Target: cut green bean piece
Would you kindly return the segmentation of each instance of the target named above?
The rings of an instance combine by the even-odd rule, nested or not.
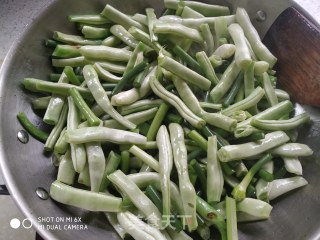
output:
[[[211,64],[209,59],[204,51],[200,52],[199,51],[196,55],[196,58],[202,69],[206,78],[210,80],[214,85],[216,85],[220,82],[219,81],[218,77],[217,77],[214,69]]]
[[[264,139],[260,141],[256,142],[251,142],[238,145],[230,145],[222,147],[218,152],[219,159],[223,162],[227,162],[235,160],[239,160],[254,156],[281,145],[289,141],[289,138],[284,132],[280,131],[276,131],[271,133],[266,134]]]
[[[82,15],[70,15],[68,16],[68,20],[71,22],[81,23],[88,24],[100,25],[102,24],[111,23],[109,22],[111,21],[104,17],[99,14],[86,14]]]
[[[82,33],[86,39],[103,39],[111,35],[109,29],[105,28],[89,26],[83,26],[83,28],[81,30]]]
[[[127,29],[127,30],[131,27],[133,26],[144,31],[147,31],[147,28],[138,22],[133,20],[133,19],[115,8],[108,4],[107,4],[101,13],[101,15],[106,17],[108,19],[113,22],[121,25]]]
[[[52,39],[47,39],[44,41],[44,45],[49,48],[55,49],[56,47],[59,43],[59,42]]]
[[[39,129],[34,125],[33,125],[27,117],[24,112],[19,112],[19,113],[17,116],[18,119],[21,124],[27,132],[35,138],[43,142],[46,142],[49,136],[49,134]]]
[[[211,90],[210,94],[211,100],[212,98],[213,103],[218,103],[225,95],[231,87],[239,73],[240,73],[240,69],[236,64],[234,60],[228,67],[223,74],[218,84]]]
[[[159,108],[150,126],[149,130],[147,134],[147,140],[150,141],[154,141],[156,137],[156,135],[169,109],[169,105],[165,103],[162,103]]]
[[[254,106],[261,100],[265,93],[265,92],[261,87],[257,87],[249,96],[242,100],[232,105],[227,108],[222,110],[221,113],[227,116],[229,116],[233,113],[240,110],[245,110],[250,108]]]
[[[69,91],[70,96],[73,98],[74,102],[78,108],[88,121],[90,126],[96,126],[100,125],[101,121],[91,110],[86,103],[77,90],[78,89],[72,88]]]
[[[182,127],[178,124],[174,123],[169,124],[170,137],[175,165],[178,173],[179,183],[179,187],[183,205],[184,214],[190,215],[189,221],[187,221],[189,231],[196,230],[198,224],[196,216],[196,195],[195,190],[193,186],[190,181],[187,164],[187,152],[186,147],[184,141],[184,136]]]
[[[67,104],[64,104],[57,123],[53,129],[51,130],[50,134],[45,143],[44,147],[45,151],[51,151],[54,149],[54,145],[55,145],[61,133],[61,132],[65,126],[67,118],[68,111],[68,107]]]
[[[128,174],[130,169],[130,155],[129,151],[125,150],[123,151],[121,151],[121,156],[120,167],[121,171],[125,174]]]
[[[63,71],[64,73],[67,77],[70,83],[73,83],[71,84],[79,86],[81,83],[80,81],[75,74],[72,67],[68,66],[66,66]]]
[[[104,69],[99,63],[95,63],[93,66],[97,73],[100,79],[105,80],[107,82],[114,83],[118,83],[121,79],[122,78],[111,73],[107,70]]]
[[[120,113],[123,115],[127,115],[133,113],[142,111],[157,107],[159,107],[163,102],[163,100],[159,99],[152,100],[146,99],[135,102],[136,103],[130,104],[132,105],[122,106],[118,108]]]
[[[219,161],[217,157],[217,136],[213,136],[208,138],[208,147],[207,154],[208,152],[207,161],[208,161],[207,166],[207,189],[206,193],[207,197],[207,200],[209,204],[213,204],[219,202],[220,202],[221,197],[223,188],[224,181],[221,167]]]
[[[245,9],[243,8],[237,8],[236,13],[236,19],[239,24],[242,28],[246,37],[251,45],[254,52],[260,60],[262,60],[268,62],[271,68],[273,67],[277,60],[261,41],[259,35],[256,30],[252,24],[248,15]]]
[[[245,75],[241,71],[234,83],[230,90],[230,91],[227,95],[223,103],[224,108],[225,107],[227,107],[231,104],[234,103],[235,96],[236,96],[243,82],[243,76]]]
[[[75,46],[67,45],[58,44],[55,48],[52,54],[53,57],[66,58],[70,58],[77,57],[81,56],[81,53],[79,51],[79,46]]]
[[[145,137],[139,134],[127,131],[109,128],[103,127],[84,127],[86,128],[81,128],[73,130],[67,131],[66,137],[68,142],[76,144],[85,143],[94,141],[98,141],[105,142],[105,141],[112,142],[118,144],[143,144],[147,142]]]
[[[100,45],[102,46],[81,46],[79,50],[82,55],[87,58],[103,61],[105,60],[108,61],[116,61],[125,62],[129,61],[130,58],[133,52],[123,49],[116,48],[112,47],[104,46]]]
[[[159,172],[159,162],[150,155],[138,147],[134,145],[129,150],[129,152],[141,160],[146,164],[151,167],[151,168],[157,172]]]
[[[108,176],[109,180],[124,194],[130,198],[130,199],[137,208],[147,217],[153,216],[156,220],[151,223],[156,225],[157,226],[161,227],[161,223],[159,222],[161,218],[161,214],[157,208],[152,202],[139,188],[131,179],[122,172],[118,170]]]
[[[68,58],[62,59],[52,59],[52,66],[55,67],[63,67],[67,66],[76,67],[80,67],[84,66],[84,65],[89,63],[90,61],[83,56],[79,56],[79,57]]]
[[[236,48],[234,44],[224,44],[220,46],[213,52],[213,55],[220,57],[223,59],[227,59],[232,57],[234,54],[236,50]]]
[[[65,138],[66,130],[68,129],[64,128],[60,134],[60,135],[54,147],[54,153],[63,154],[65,154],[67,150],[69,145]]]
[[[88,40],[84,38],[81,36],[66,34],[61,32],[55,31],[54,31],[53,35],[53,39],[58,40],[56,41],[62,42],[67,44],[76,45],[99,45],[101,44],[101,40]]]
[[[106,92],[104,90],[98,78],[97,74],[94,69],[91,65],[86,65],[83,70],[86,83],[87,83],[88,87],[92,93],[92,94],[96,101],[99,106],[114,119],[126,127],[130,129],[132,129],[136,128],[136,125],[132,123],[119,114],[113,107],[110,102]]]
[[[46,97],[40,97],[33,100],[32,101],[32,108],[35,110],[42,110],[47,108],[49,104],[51,97],[52,96],[48,96]]]
[[[309,156],[313,154],[313,150],[307,145],[306,144],[294,143],[287,143],[270,150],[271,153],[275,155],[278,155],[286,157],[292,157],[305,156]]]
[[[100,192],[101,192],[105,191],[110,183],[108,176],[117,170],[119,166],[121,161],[121,157],[113,151],[110,151],[110,152],[106,160],[106,164],[105,167],[104,172],[100,186]]]
[[[91,211],[100,212],[100,211],[107,212],[120,212],[121,210],[120,208],[122,199],[111,195],[108,195],[104,193],[97,193],[81,189],[79,189],[69,186],[58,181],[56,181],[51,184],[50,190],[50,194],[51,198],[58,202],[69,205],[77,207]]]
[[[214,40],[210,27],[206,22],[205,24],[201,24],[199,28],[205,43],[204,42],[207,56],[211,56],[213,54],[214,50]]]
[[[162,195],[163,209],[162,213],[165,217],[166,216],[170,215],[171,204],[170,197],[170,175],[172,170],[173,162],[173,158],[172,149],[171,145],[168,131],[165,125],[161,125],[157,133],[156,138],[157,146],[159,150],[159,167],[160,183]]]
[[[238,238],[237,222],[236,207],[236,203],[235,199],[232,198],[227,196],[226,199],[226,213],[227,225],[226,223],[227,231],[227,239],[230,240],[237,240]]]
[[[201,67],[198,62],[191,57],[188,53],[179,46],[177,45],[175,45],[172,50],[180,59],[187,63],[188,66],[193,70],[201,74],[203,72]]]
[[[252,61],[248,46],[247,46],[244,33],[240,25],[235,23],[231,24],[228,28],[228,30],[236,46],[235,57],[236,64],[243,69],[245,69],[250,65]]]
[[[158,62],[160,66],[185,80],[199,87],[204,90],[208,90],[209,89],[211,84],[210,80],[207,79],[203,77],[197,73],[189,69],[178,62],[169,57],[165,56],[159,56],[158,58]]]
[[[158,41],[158,37],[154,34],[154,25],[157,19],[157,17],[156,16],[153,8],[146,8],[147,21],[148,25],[149,33],[150,33],[150,37],[151,41]]]
[[[116,95],[117,94],[123,89],[125,85],[133,81],[135,76],[141,72],[148,66],[147,62],[143,61],[137,65],[125,74],[122,78],[118,83],[116,87],[114,89],[113,88],[112,95]]]
[[[294,129],[310,121],[310,116],[309,114],[305,112],[287,120],[265,120],[257,119],[253,118],[250,123],[251,125],[260,129],[271,131],[275,131],[279,130],[286,131]]]

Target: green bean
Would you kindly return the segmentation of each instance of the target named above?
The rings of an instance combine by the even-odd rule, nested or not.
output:
[[[271,68],[273,67],[277,60],[261,41],[261,40],[256,30],[252,24],[248,15],[245,9],[241,8],[237,8],[236,13],[236,19],[238,23],[242,28],[247,39],[252,47],[254,52],[260,60],[262,60],[268,62]]]
[[[240,201],[244,199],[245,198],[247,189],[251,181],[254,176],[261,168],[264,164],[270,161],[271,161],[272,157],[271,154],[265,154],[252,166],[247,174],[237,186],[233,188],[232,194],[237,201]]]
[[[83,23],[88,24],[99,25],[103,24],[110,23],[110,22],[111,21],[104,17],[99,14],[87,14],[83,15],[70,15],[69,14],[68,19],[70,22]]]
[[[232,85],[238,75],[240,71],[240,69],[236,64],[234,60],[228,67],[223,74],[218,84],[211,90],[210,95],[211,98],[214,103],[216,103],[220,101],[225,95]]]
[[[148,30],[146,28],[146,27],[139,23],[140,22],[135,21],[131,18],[125,14],[111,6],[112,5],[107,4],[101,13],[102,16],[106,16],[105,17],[113,22],[123,26],[124,28],[128,30],[129,28],[133,26],[144,31]]]
[[[67,66],[76,67],[81,67],[90,62],[89,60],[82,56],[78,57],[69,58],[61,59],[52,59],[52,66],[57,67],[63,67]]]
[[[132,16],[131,17],[132,19],[146,26],[148,26],[148,23],[147,16],[143,14],[137,13]]]
[[[158,173],[150,172],[142,172],[144,173],[132,174],[128,175],[129,178],[142,189],[144,189],[151,184],[152,185],[160,191],[160,177]],[[174,209],[180,214],[184,214],[183,206],[181,196],[180,196],[178,187],[171,181],[170,184],[171,201]]]
[[[137,65],[125,74],[122,78],[117,84],[117,86],[113,89],[112,94],[113,96],[117,94],[123,89],[125,85],[131,81],[133,81],[133,78],[147,67],[147,62],[143,61]]]
[[[79,48],[80,53],[85,57],[87,58],[99,60],[116,61],[125,62],[129,61],[130,58],[133,52],[123,49],[116,48],[112,47],[104,46],[100,45],[102,46],[83,46]]]
[[[204,90],[208,90],[210,88],[211,82],[197,73],[189,69],[171,58],[166,56],[159,56],[158,59],[158,63],[160,66],[185,80],[199,87]]]
[[[284,144],[270,150],[271,153],[275,155],[279,155],[285,157],[292,157],[305,156],[309,156],[313,154],[313,150],[307,145],[306,144],[294,143],[286,143],[288,144]]]
[[[227,116],[231,115],[232,113],[236,111],[249,109],[249,108],[254,106],[261,100],[265,93],[265,92],[261,87],[257,87],[250,95],[241,101],[234,104],[225,109],[222,110],[221,113]]]
[[[237,76],[237,78],[234,83],[230,90],[230,91],[227,95],[223,103],[224,108],[225,107],[228,107],[230,104],[234,102],[234,99],[240,88],[242,83],[243,83],[243,76],[244,76],[243,72],[239,72],[241,73]]]
[[[211,224],[215,225],[219,231],[221,236],[221,238],[222,240],[226,240],[227,238],[226,227],[226,223],[223,217],[215,208],[210,205],[204,200],[198,196],[197,195],[196,201],[196,205],[197,211],[201,217],[202,217]]]
[[[155,93],[155,94],[175,107],[181,116],[184,118],[192,125],[199,128],[203,126],[205,121],[202,119],[193,114],[182,101],[178,97],[171,93],[167,91],[155,77],[151,77],[151,81],[150,84],[152,89]]]
[[[106,160],[104,172],[100,186],[100,192],[102,192],[106,190],[110,182],[108,178],[108,176],[117,170],[119,165],[120,165],[121,159],[121,157],[113,151],[110,151],[110,152]]]
[[[75,171],[79,173],[82,172],[85,166],[87,161],[86,152],[84,145],[80,144],[70,144],[71,153],[71,157]],[[69,108],[67,119],[67,130],[73,130],[78,128],[81,118],[80,114],[72,97],[68,97],[68,110]],[[65,137],[65,142],[66,140],[66,135]]]
[[[53,129],[51,130],[50,134],[47,139],[44,146],[45,151],[52,151],[65,125],[67,118],[68,111],[68,107],[67,104],[64,104],[57,123]]]
[[[67,66],[66,66],[63,71],[67,78],[68,78],[69,82],[73,84],[74,85],[75,85],[79,86],[81,83],[80,81],[75,74],[72,68],[73,67]]]
[[[148,141],[152,141],[155,140],[156,136],[157,133],[167,113],[169,109],[169,105],[165,103],[161,103],[161,104],[151,124],[147,134],[147,139]]]
[[[158,110],[158,108],[152,108],[144,111],[133,113],[125,116],[123,117],[136,125],[138,125],[146,121],[150,120],[154,118]],[[128,129],[113,119],[111,119],[109,120],[104,121],[104,126],[109,128],[124,129]]]
[[[220,67],[223,63],[223,61],[221,57],[213,54],[213,56],[212,54],[209,58],[210,62],[214,69],[215,68]]]
[[[96,101],[99,106],[114,119],[116,120],[123,125],[129,128],[129,129],[133,129],[136,128],[136,125],[132,123],[119,114],[112,106],[106,93],[102,87],[100,82],[99,81],[97,74],[94,69],[91,65],[86,65],[83,70],[86,83],[87,83],[88,87]]]
[[[124,150],[122,151],[121,152],[121,156],[120,167],[121,171],[125,174],[128,174],[130,169],[130,155],[129,151],[125,150]]]
[[[156,16],[153,8],[146,8],[145,11],[146,11],[147,19],[148,31],[149,29],[150,37],[151,41],[158,41],[158,37],[155,35],[154,30],[154,25],[157,20],[157,18]]]
[[[269,76],[265,71],[262,75],[262,79],[263,87],[265,91],[265,94],[269,104],[272,106],[276,105],[278,103],[278,99],[276,95],[275,91],[270,81]]]
[[[262,179],[267,182],[269,182],[273,181],[273,174],[268,172],[269,171],[263,170],[265,169],[260,169],[258,173],[258,174],[260,177]]]
[[[82,184],[88,187],[90,187],[90,182],[89,167],[87,162],[83,170],[82,169],[82,173],[81,171],[78,178],[78,183]]]
[[[58,202],[68,205],[77,207],[91,211],[116,212],[120,212],[121,199],[113,196],[102,193],[98,193],[72,187],[62,183],[58,181],[56,181],[51,184],[50,190],[50,194],[51,198]]]
[[[178,45],[175,45],[172,50],[182,61],[186,62],[189,67],[193,70],[201,74],[203,72],[201,67],[197,61],[192,58],[189,54]]]
[[[199,51],[196,55],[196,58],[202,69],[206,78],[210,80],[214,85],[217,85],[219,83],[219,79],[217,77],[214,69],[211,64],[209,59],[204,51],[200,52]]]
[[[110,29],[111,33],[129,46],[133,48],[136,48],[137,44],[138,46],[138,42],[123,26],[119,25],[113,25]]]
[[[222,108],[222,104],[215,104],[207,102],[200,102],[200,106],[203,108],[206,108],[214,110],[221,110]]]
[[[81,55],[79,51],[79,47],[77,46],[66,45],[58,44],[55,48],[52,54],[53,57],[66,58],[70,58],[82,56]]]
[[[55,73],[51,73],[49,76],[49,80],[52,82],[58,82],[59,78],[60,80],[61,74]],[[76,77],[80,80],[78,81],[82,82],[84,81],[84,77],[81,75],[76,75]]]
[[[204,15],[205,16],[220,16],[229,15],[230,13],[230,11],[228,7],[216,5],[209,4],[193,1],[187,1],[182,3],[184,4],[182,5],[187,6]],[[177,0],[165,0],[164,3],[165,3],[165,7],[171,9],[175,9],[178,7],[179,1]]]
[[[104,80],[108,82],[114,83],[118,83],[121,79],[121,77],[119,77],[111,73],[103,68],[99,63],[95,63],[93,66],[97,73],[100,79]]]
[[[133,82],[133,87],[136,88],[140,88],[142,84],[142,83],[148,74],[150,70],[149,65],[148,63],[147,65],[144,70],[145,71],[140,72],[136,77]]]
[[[61,132],[59,137],[54,147],[54,153],[63,154],[65,154],[67,150],[69,145],[66,141],[65,137],[66,131],[66,129],[67,131],[66,126]]]
[[[53,39],[63,43],[74,45],[99,45],[101,44],[101,40],[88,40],[84,38],[81,36],[66,34],[61,32],[55,31],[54,31],[53,35]]]
[[[177,114],[169,113],[166,117],[167,122],[172,123],[182,124],[184,119],[179,115]]]
[[[169,23],[165,23],[159,22],[154,24],[154,32],[158,34],[169,34],[180,37],[189,39],[197,43],[202,44],[203,44],[203,38],[201,34],[198,30],[191,28],[185,26],[181,24]]]
[[[204,135],[208,138],[211,136],[217,136],[217,140],[218,148],[221,148],[223,146],[229,145],[228,141],[221,136],[221,135],[216,132],[213,131],[206,126],[201,129],[201,130]]]
[[[268,63],[264,61],[255,61],[254,64],[254,74],[258,76],[262,75],[263,73],[268,71],[269,67],[269,63]]]
[[[171,54],[164,49],[158,42],[152,42],[148,34],[139,29],[135,27],[131,27],[128,31],[135,39],[142,42],[152,49],[156,51],[159,54],[161,52],[166,55],[171,56]]]
[[[109,29],[105,28],[89,26],[83,26],[83,28],[81,30],[82,33],[86,39],[103,39],[111,35]]]
[[[233,44],[224,44],[220,46],[212,53],[212,54],[221,58],[222,59],[227,59],[231,57],[235,54],[236,48],[237,47]]]
[[[207,151],[208,155],[207,157],[208,161],[207,166],[207,192],[206,190],[207,200],[209,204],[220,202],[221,197],[222,193],[224,180],[223,177],[222,170],[218,159],[217,158],[217,138],[216,136],[212,136],[208,138],[208,147]]]
[[[253,118],[250,123],[252,125],[260,129],[272,131],[280,130],[285,131],[295,129],[303,124],[304,124],[310,121],[310,117],[308,113],[303,113],[287,120],[265,120],[257,119]]]
[[[190,139],[194,140],[197,144],[202,150],[207,151],[208,145],[208,143],[206,139],[199,133],[195,130],[190,131],[188,134],[187,134]]]
[[[207,181],[206,172],[201,166],[198,162],[198,161],[194,159],[190,161],[190,165],[194,170],[197,176],[197,180],[198,178],[203,192],[204,193],[206,193],[207,185]]]
[[[122,41],[123,40],[121,40],[114,34],[110,36],[103,40],[101,44],[102,45],[110,47],[114,47],[120,45]],[[110,30],[111,32],[111,27]]]
[[[19,114],[17,116],[18,119],[21,124],[27,131],[27,132],[35,138],[43,142],[45,142],[48,138],[49,137],[48,133],[45,132],[39,129],[34,125],[33,125],[27,117],[24,112],[19,112]]]
[[[118,234],[121,238],[122,239],[124,239],[126,237],[127,233],[124,229],[120,224],[117,219],[117,214],[113,213],[104,212],[105,215],[109,223]]]
[[[196,29],[198,29],[201,24],[205,24],[205,23],[209,24],[210,28],[214,28],[215,24],[218,20],[223,19],[225,20],[227,25],[231,25],[230,24],[235,22],[235,15],[231,15],[227,16],[212,17],[196,18],[186,18],[184,19],[178,16],[164,16],[159,18],[160,22],[171,23],[175,23],[184,25],[184,26]]]
[[[105,62],[95,62],[97,63],[104,69],[112,73],[123,74],[125,72],[126,66],[120,63],[109,62],[103,61]]]
[[[245,159],[252,156],[262,153],[280,145],[281,145],[289,141],[289,138],[284,132],[280,131],[276,131],[271,133],[266,134],[264,139],[258,142],[251,142],[243,144],[237,145],[231,145],[222,147],[218,152],[219,159],[223,162],[227,162],[235,160]]]
[[[182,11],[181,16],[183,18],[200,18],[205,17],[205,16],[191,8],[187,6],[184,6]]]
[[[32,101],[32,108],[35,110],[39,110],[46,109],[48,107],[51,97],[52,96],[47,96],[45,97],[40,97],[33,100]]]
[[[119,170],[118,170],[108,176],[109,180],[124,194],[130,198],[130,199],[133,203],[144,215],[144,216],[148,217],[152,216],[160,220],[161,218],[161,214],[158,210],[157,208],[148,197],[144,195],[144,194],[139,188],[129,177],[124,174]],[[152,223],[156,226],[160,226],[160,225],[159,221],[157,221]]]
[[[242,137],[238,139],[237,138],[237,143],[241,143],[252,142],[260,140],[265,138],[265,133],[260,131],[259,132],[255,132],[250,135],[246,137]]]
[[[244,88],[244,84],[241,84],[241,85],[238,92],[235,97],[235,102],[239,102],[245,98]]]
[[[227,230],[227,239],[230,240],[234,240],[238,239],[237,221],[236,208],[236,202],[233,198],[226,196],[226,218],[227,222],[226,226]]]
[[[193,159],[195,159],[201,156],[202,156],[203,152],[203,150],[201,149],[197,149],[191,152],[187,155],[187,161],[189,162]]]
[[[186,147],[184,141],[184,136],[182,127],[178,124],[174,123],[169,124],[170,137],[174,161],[178,174],[179,181],[179,185],[180,193],[182,200],[184,212],[185,215],[191,215],[191,219],[187,222],[189,231],[195,230],[198,226],[196,215],[196,195],[195,190],[193,186],[190,181],[189,175],[187,169],[187,152]]]
[[[120,113],[123,115],[127,115],[133,113],[142,111],[157,107],[159,107],[163,102],[163,100],[159,99],[152,100],[146,99],[135,102],[136,103],[130,104],[132,105],[122,106],[118,108]]]
[[[154,170],[157,172],[159,172],[160,167],[159,166],[159,162],[150,155],[138,147],[134,145],[129,150],[129,152],[135,156],[149,166]]]
[[[79,92],[75,88],[71,88],[69,91],[70,96],[73,98],[74,102],[80,111],[85,117],[88,121],[90,126],[96,126],[100,125],[101,121],[98,117],[95,116],[84,100],[81,96]]]
[[[49,48],[55,49],[55,48],[59,43],[59,42],[52,39],[47,39],[44,41],[44,45]]]
[[[127,131],[109,128],[103,127],[86,127],[82,128],[68,131],[67,132],[66,138],[68,142],[76,144],[85,143],[94,141],[98,141],[105,142],[105,141],[112,142],[118,144],[142,144],[146,143],[146,138],[139,134]]]
[[[162,195],[163,209],[163,210],[162,214],[166,216],[170,215],[171,202],[170,201],[170,186],[169,188],[170,180],[170,175],[172,170],[173,162],[172,148],[170,142],[169,134],[167,129],[163,124],[159,129],[156,136],[156,140],[159,151],[159,167],[160,183]]]
[[[205,24],[201,24],[199,28],[202,36],[204,40],[205,44],[206,54],[210,56],[213,54],[214,50],[214,41],[213,36],[211,32],[211,30],[208,24],[206,22]]]
[[[283,194],[300,187],[307,185],[308,183],[303,177],[297,176],[295,177],[281,179],[277,179],[272,182],[270,186],[269,193],[269,199],[272,200]]]
[[[252,61],[249,50],[246,43],[244,33],[240,25],[235,23],[231,24],[228,28],[228,30],[236,46],[235,57],[236,64],[243,69],[245,69],[250,65]]]
[[[53,94],[50,100],[49,104],[47,108],[44,116],[43,119],[44,122],[51,125],[56,125],[58,121],[58,119],[62,110],[62,108],[65,102],[65,97],[61,95],[57,94]],[[64,74],[62,74],[59,79],[58,83],[68,83],[68,79],[66,75]]]

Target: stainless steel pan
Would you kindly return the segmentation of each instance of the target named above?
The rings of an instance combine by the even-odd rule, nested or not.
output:
[[[45,79],[50,71],[50,51],[44,48],[42,44],[43,39],[51,37],[53,30],[59,30],[63,32],[73,32],[73,25],[67,23],[66,16],[73,13],[82,13],[99,12],[107,2],[128,13],[134,13],[146,7],[152,6],[160,12],[163,8],[162,1],[158,0],[124,0],[120,1],[114,0],[105,1],[93,0],[55,0],[44,9],[15,44],[11,49],[3,64],[0,76],[0,160],[4,177],[11,194],[20,208],[36,229],[45,239],[120,239],[108,224],[104,216],[99,213],[92,213],[71,207],[61,205],[51,200],[41,200],[36,193],[36,189],[40,187],[47,190],[56,178],[57,170],[53,166],[49,156],[43,152],[43,145],[32,138],[24,145],[17,140],[17,132],[22,128],[16,119],[16,114],[22,110],[35,122],[41,124],[41,120],[31,111],[30,102],[34,96],[28,95],[21,86],[21,82],[24,77],[35,77]],[[319,152],[320,134],[319,109],[303,106],[312,115],[313,121],[312,125],[301,130],[299,140],[310,145],[314,151],[314,155],[303,161],[304,172],[305,178],[309,181],[309,185],[282,198],[273,203],[274,207],[271,218],[267,221],[245,224],[240,224],[240,239],[320,239],[320,180],[319,176],[320,168]],[[263,36],[276,18],[281,12],[292,4],[288,1],[277,1],[261,0],[230,0],[226,2],[233,10],[237,6],[242,6],[246,8],[253,20],[259,10],[263,10],[267,17],[265,21],[252,20]],[[88,230],[64,230],[65,222],[59,223],[55,217],[81,217],[82,223],[73,222],[68,225],[86,225]],[[47,225],[60,225],[63,230],[46,230]],[[39,219],[39,217],[54,217],[50,219]],[[297,110],[303,107],[297,104]],[[206,1],[211,3],[222,1]],[[43,222],[38,220],[47,220],[50,222]],[[40,228],[41,224],[45,228]]]

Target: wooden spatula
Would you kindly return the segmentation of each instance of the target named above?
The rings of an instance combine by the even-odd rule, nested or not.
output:
[[[319,28],[305,17],[300,11],[293,7],[290,7],[280,14],[266,34],[263,40],[265,44],[278,59],[275,69],[277,71],[278,81],[282,88],[289,92],[295,101],[301,103],[320,107],[320,32]]]

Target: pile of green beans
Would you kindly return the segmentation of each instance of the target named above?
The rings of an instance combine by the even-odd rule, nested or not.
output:
[[[152,8],[145,9],[145,14],[129,15],[107,4],[100,14],[74,15],[69,16],[69,21],[76,24],[79,34],[75,35],[54,31],[52,38],[45,41],[46,47],[52,48],[52,64],[54,71],[48,74],[48,79],[24,78],[23,83],[25,89],[42,95],[32,100],[32,107],[45,124],[53,126],[50,133],[38,128],[21,111],[17,116],[23,127],[34,137],[44,143],[44,151],[50,151],[59,159],[57,180],[51,184],[50,195],[55,201],[92,211],[102,211],[122,239],[128,234],[137,239],[214,239],[212,227],[217,229],[222,239],[234,240],[238,238],[237,222],[261,220],[268,219],[272,211],[271,200],[293,189],[304,186],[308,183],[302,176],[302,167],[299,158],[312,155],[312,150],[305,144],[296,143],[298,127],[311,121],[307,112],[294,116],[293,104],[285,91],[276,89],[273,67],[278,59],[263,45],[244,8],[238,8],[233,16],[227,6],[212,5],[195,1],[164,0],[165,10],[161,16],[157,16]]]

